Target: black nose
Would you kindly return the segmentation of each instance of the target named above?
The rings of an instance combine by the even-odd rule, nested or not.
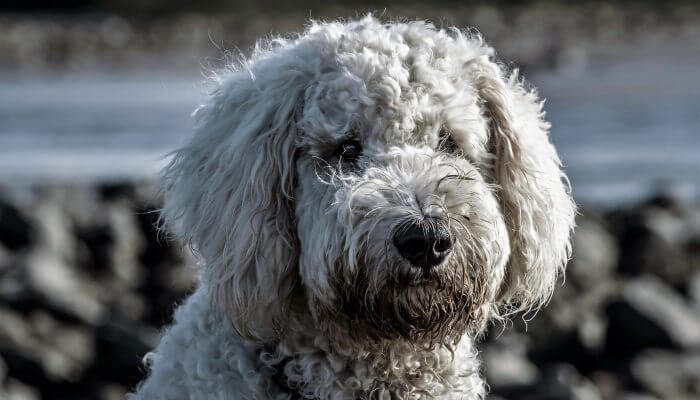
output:
[[[447,228],[444,223],[436,219],[429,219],[428,221],[407,223],[400,226],[394,233],[393,240],[395,246],[401,255],[415,266],[426,269],[439,265],[449,254],[452,248],[452,242]]]

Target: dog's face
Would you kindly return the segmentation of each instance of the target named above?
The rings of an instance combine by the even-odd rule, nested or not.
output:
[[[343,328],[360,341],[402,338],[416,342],[439,343],[482,330],[487,320],[505,307],[531,308],[547,299],[569,253],[569,239],[575,208],[564,186],[558,158],[549,140],[538,101],[513,78],[505,78],[480,40],[457,31],[439,31],[423,23],[383,25],[371,17],[355,22],[314,25],[295,42],[282,42],[270,50],[256,54],[242,69],[222,77],[210,103],[198,111],[199,129],[191,144],[179,151],[165,173],[167,188],[164,216],[174,230],[193,244],[203,257],[203,283],[208,286],[214,302],[228,312],[235,327],[243,336],[263,341],[271,340],[285,329],[291,298],[301,298],[319,329]]]
[[[476,90],[461,68],[455,68],[448,56],[427,61],[407,53],[383,55],[363,42],[347,43],[345,53],[327,63],[333,66],[311,82],[305,93],[302,112],[297,117],[296,183],[294,201],[299,249],[299,272],[317,319],[326,322],[336,319],[351,323],[350,331],[374,336],[441,339],[446,334],[464,332],[471,322],[483,324],[503,279],[505,264],[510,248],[505,222],[496,197],[496,189],[478,166],[478,156],[469,157],[470,141],[485,137],[487,122],[479,107]]]

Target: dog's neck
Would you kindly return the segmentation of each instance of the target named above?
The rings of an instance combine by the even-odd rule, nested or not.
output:
[[[478,371],[479,364],[472,339],[466,336],[454,346],[443,345],[428,349],[417,348],[406,341],[396,340],[366,349],[329,341],[326,335],[308,326],[291,327],[279,343],[260,349],[259,361],[271,371],[271,377],[281,391],[290,394],[292,398],[334,399],[338,398],[363,399],[385,398],[400,399],[452,398],[449,394],[455,394],[455,398],[478,398],[484,392],[483,383]]]

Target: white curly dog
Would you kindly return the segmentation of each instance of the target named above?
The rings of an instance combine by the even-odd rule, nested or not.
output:
[[[512,73],[507,74],[478,34],[453,29],[437,29],[426,22],[382,23],[370,16],[355,21],[314,23],[294,39],[274,39],[257,45],[251,58],[217,75],[211,99],[196,111],[197,131],[190,143],[178,151],[164,173],[166,183],[163,216],[170,231],[193,247],[201,260],[200,286],[175,312],[175,323],[165,331],[158,347],[147,358],[151,373],[130,399],[483,399],[487,394],[474,344],[489,322],[518,310],[534,310],[548,300],[569,256],[575,209],[536,94]]]

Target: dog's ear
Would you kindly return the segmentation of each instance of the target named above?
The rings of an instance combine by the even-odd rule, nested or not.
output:
[[[574,224],[576,208],[568,191],[568,182],[562,170],[560,160],[548,137],[549,123],[545,121],[541,102],[534,91],[527,90],[517,76],[517,71],[507,75],[501,66],[485,55],[471,63],[474,82],[480,98],[483,113],[488,122],[489,137],[487,146],[490,154],[487,170],[498,189],[498,196],[509,233],[511,255],[507,266],[506,277],[499,296],[501,305],[514,306],[516,310],[533,309],[549,300],[557,278],[563,271],[571,251],[570,237]]]
[[[263,341],[274,339],[283,328],[288,301],[296,281],[297,271],[297,242],[293,201],[295,182],[294,166],[296,130],[295,115],[299,112],[308,77],[303,71],[303,58],[277,55],[273,51],[241,69],[218,77],[209,101],[195,112],[196,132],[190,143],[176,152],[164,172],[165,196],[163,215],[167,227],[182,239],[189,242],[201,259],[201,279],[215,305],[228,314],[234,327],[242,336],[252,340]]]

